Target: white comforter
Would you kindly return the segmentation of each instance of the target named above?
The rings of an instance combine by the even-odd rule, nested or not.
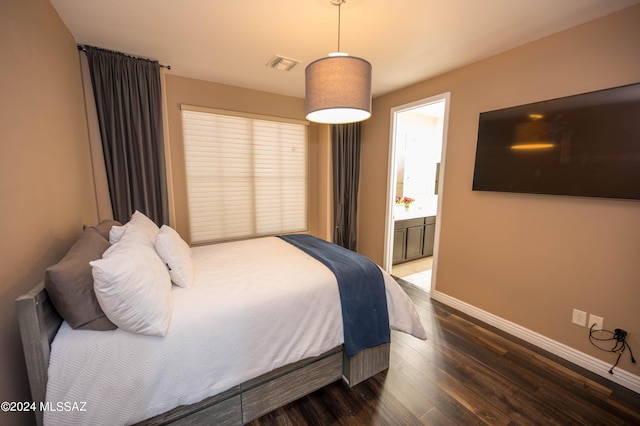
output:
[[[174,308],[169,331],[165,337],[143,336],[120,330],[102,332],[73,330],[65,321],[52,344],[46,400],[54,407],[64,407],[59,411],[44,411],[45,425],[107,425],[130,424],[165,412],[177,406],[197,402],[281,366],[323,353],[343,342],[342,318],[336,278],[324,265],[287,243],[275,237],[192,248],[196,279],[192,288],[173,287]],[[426,335],[411,300],[393,279],[383,271],[391,327],[424,339]]]

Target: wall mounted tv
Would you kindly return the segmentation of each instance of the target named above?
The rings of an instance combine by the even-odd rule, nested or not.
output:
[[[480,113],[473,185],[473,190],[631,199],[640,199],[640,83],[513,107]]]

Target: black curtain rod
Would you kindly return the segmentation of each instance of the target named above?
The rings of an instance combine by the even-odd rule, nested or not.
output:
[[[78,45],[77,47],[79,51],[86,52],[86,49],[84,45]],[[160,64],[159,66],[166,69],[171,70],[171,66],[169,65],[164,65]],[[124,54],[131,57],[141,59],[137,57],[132,55]],[[146,58],[141,58],[144,59],[148,59]]]

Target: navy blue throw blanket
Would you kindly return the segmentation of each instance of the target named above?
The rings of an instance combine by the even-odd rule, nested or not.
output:
[[[336,277],[340,296],[344,330],[344,345],[347,356],[353,356],[363,349],[390,342],[390,332],[384,280],[382,273],[377,265],[367,258],[353,251],[306,234],[289,234],[278,237],[295,246],[322,263],[330,269]]]

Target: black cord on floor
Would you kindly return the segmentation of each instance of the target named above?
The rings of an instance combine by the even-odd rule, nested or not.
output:
[[[613,375],[613,369],[617,366],[624,351],[628,348],[632,363],[637,363],[634,357],[630,346],[626,341],[627,331],[620,329],[615,329],[613,332],[609,330],[593,330],[595,324],[590,327],[589,336],[589,340],[592,345],[605,352],[617,353],[618,355],[616,362],[608,372]],[[614,346],[610,349],[602,347],[595,343],[596,342],[608,342],[615,341]],[[607,337],[596,337],[594,333],[603,333],[607,335]]]

